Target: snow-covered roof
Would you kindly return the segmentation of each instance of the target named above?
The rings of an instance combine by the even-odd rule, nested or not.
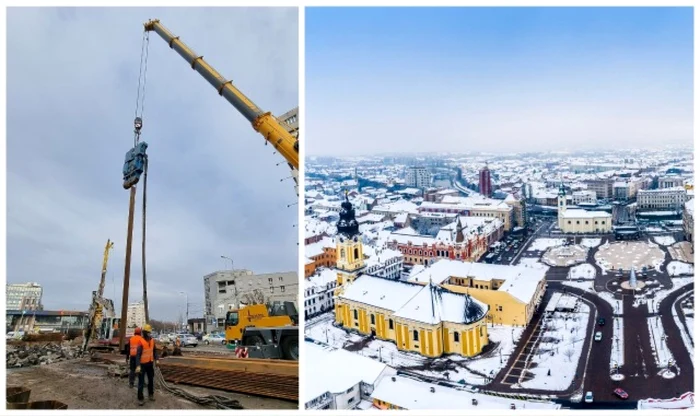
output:
[[[536,292],[539,284],[545,277],[545,270],[528,267],[468,262],[446,259],[441,259],[409,278],[409,282],[426,283],[432,281],[438,284],[444,283],[451,277],[469,277],[489,281],[495,279],[504,281],[498,290],[506,292],[524,303],[529,303]]]
[[[461,324],[467,324],[478,321],[484,317],[489,309],[488,306],[465,294],[461,294],[453,293],[431,283],[429,283],[419,292],[397,311],[393,315],[402,318],[433,325],[446,321]]]
[[[685,203],[685,209],[688,214],[692,217],[693,217],[694,211],[694,198],[689,200]]]
[[[511,193],[509,193],[506,197],[504,201],[505,202],[515,202],[517,201],[513,194]]]
[[[331,282],[337,280],[337,272],[331,269],[325,268],[316,269],[316,273],[311,276],[307,279],[313,286],[318,287],[325,288]]]
[[[423,289],[423,285],[392,280],[366,275],[362,275],[353,282],[347,285],[345,291],[338,297],[392,311],[397,311],[419,292]]]
[[[581,209],[567,209],[562,215],[563,218],[572,219],[582,218],[582,219],[605,218],[612,218],[612,215],[610,213],[603,211],[589,211]]]
[[[375,206],[372,210],[378,212],[400,213],[404,212],[409,213],[417,213],[418,211],[417,205],[411,202],[403,200],[397,200],[397,201]]]
[[[464,391],[399,376],[391,377],[387,376],[383,378],[375,388],[371,397],[406,409],[437,410],[444,410],[448,409],[459,410],[468,413],[468,409],[510,409],[511,403],[515,403],[517,408],[538,409],[558,409],[560,405],[553,403],[547,403],[528,401],[523,401]],[[475,398],[478,402],[478,407],[474,407],[471,400]]]
[[[370,358],[344,350],[320,346],[310,342],[305,342],[306,352],[310,358],[303,367],[305,372],[304,404],[328,392],[335,393],[342,393],[362,382],[372,385],[377,383],[383,372],[388,369],[386,365]],[[394,373],[390,368],[389,372]]]
[[[305,245],[305,257],[312,258],[316,256],[320,255],[324,253],[324,248],[335,248],[335,243],[332,238],[327,237],[323,237],[320,241],[313,243]]]
[[[408,213],[400,213],[394,218],[394,222],[397,223],[403,224],[407,221],[408,217]]]

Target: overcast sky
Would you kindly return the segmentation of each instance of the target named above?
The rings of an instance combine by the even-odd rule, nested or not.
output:
[[[109,237],[115,242],[109,263],[105,294],[120,305],[123,280],[129,192],[122,188],[122,167],[125,154],[133,144],[133,122],[143,23],[150,18],[159,18],[165,26],[238,87],[262,109],[279,115],[298,105],[298,13],[295,8],[225,9],[174,8],[170,9],[43,9],[8,9],[7,148],[7,177],[8,283],[38,281],[44,288],[43,301],[46,309],[88,310],[92,291],[98,287],[104,245]],[[185,305],[181,290],[189,294],[191,316],[201,316],[204,302],[203,275],[231,266],[219,256],[233,257],[236,268],[247,268],[259,273],[297,270],[297,206],[286,207],[297,200],[291,180],[279,181],[291,174],[279,155],[273,152],[245,119],[155,33],[151,33],[143,137],[149,145],[147,260],[151,318],[174,320]],[[135,223],[130,302],[141,300],[141,190],[139,186]]]
[[[693,8],[354,8],[313,8],[306,11],[306,143],[307,155],[348,155],[387,152],[429,152],[587,150],[610,146],[631,147],[667,143],[692,144],[693,114]]]

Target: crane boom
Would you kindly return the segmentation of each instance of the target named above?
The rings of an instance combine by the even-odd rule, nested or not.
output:
[[[188,62],[190,66],[206,79],[217,91],[222,96],[230,103],[252,124],[253,128],[263,136],[286,160],[292,168],[298,170],[299,165],[298,156],[298,142],[276,118],[269,112],[264,112],[231,83],[233,81],[227,80],[205,61],[202,56],[198,55],[163,26],[157,18],[144,23],[145,31],[154,31],[173,49]]]

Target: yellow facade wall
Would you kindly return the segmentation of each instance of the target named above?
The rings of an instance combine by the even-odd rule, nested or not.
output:
[[[466,356],[473,356],[479,354],[488,341],[486,319],[467,325],[443,322],[433,325],[394,317],[391,311],[340,298],[337,302],[336,311],[336,322],[341,323],[344,328],[355,330],[366,335],[374,333],[376,337],[394,342],[399,350],[416,352],[427,357],[439,357],[447,353],[454,353]],[[454,332],[459,332],[459,341],[454,342]],[[359,319],[353,319],[356,310]],[[390,321],[394,323],[390,329]],[[414,340],[417,332],[418,339]],[[374,315],[374,324],[371,323]]]
[[[530,316],[528,316],[528,305],[517,299],[507,292],[495,290],[470,288],[457,285],[446,284],[442,286],[455,293],[465,293],[480,301],[489,305],[489,315],[487,322],[495,324],[520,326],[524,326],[528,323]]]

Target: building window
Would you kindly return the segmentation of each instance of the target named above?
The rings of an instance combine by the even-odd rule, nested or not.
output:
[[[569,219],[568,224],[571,224],[571,220],[570,221]]]
[[[414,330],[413,333],[413,339],[414,341],[418,341],[419,339],[419,334],[417,330]]]
[[[601,224],[604,225],[605,225],[605,221],[602,221]]]
[[[454,334],[454,342],[459,342],[459,333],[455,331]]]
[[[577,219],[576,224],[579,225],[580,223],[579,219],[578,221]]]
[[[268,281],[270,285],[273,283],[273,279],[272,278],[268,278]]]
[[[354,315],[354,319],[358,319],[358,312],[355,308],[355,310],[353,310]]]
[[[394,324],[392,319],[390,319],[389,322],[389,329],[392,330],[394,329]]]
[[[280,288],[281,292],[285,292],[285,286],[281,285],[283,286],[280,286]]]
[[[598,225],[598,221],[594,221],[594,224],[597,225]]]
[[[354,260],[360,259],[359,258],[359,252],[358,248],[355,248],[354,251]]]
[[[480,337],[483,337],[483,326],[479,327],[479,329]]]

